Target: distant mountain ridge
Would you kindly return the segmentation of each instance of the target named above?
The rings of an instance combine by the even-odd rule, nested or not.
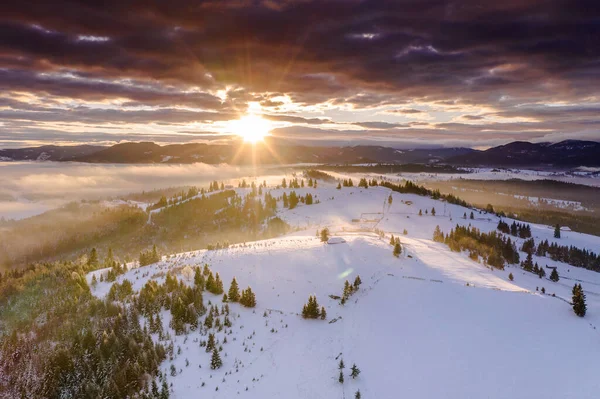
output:
[[[488,149],[484,151],[478,151],[449,158],[445,161],[453,165],[472,166],[534,167],[571,167],[584,166],[593,167],[600,166],[600,142],[573,140],[567,140],[556,143],[533,143],[521,141],[517,141]]]
[[[78,158],[83,157],[101,150],[107,147],[88,145],[66,146],[46,145],[46,146],[11,149],[0,149],[0,161],[4,160],[23,161],[28,160],[47,161],[72,161]]]
[[[49,161],[73,161],[91,163],[190,163],[201,162],[211,164],[225,163],[243,165],[249,164],[338,163],[350,164],[371,163],[423,164],[440,163],[458,166],[542,167],[574,167],[581,166],[596,167],[600,166],[600,143],[591,141],[567,140],[557,143],[534,143],[518,141],[481,151],[465,148],[446,148],[401,150],[389,147],[364,145],[338,147],[305,146],[278,140],[271,139],[267,142],[254,146],[245,143],[225,144],[214,144],[198,143],[159,145],[152,142],[132,142],[122,143],[107,147],[89,145],[73,146],[45,146],[32,148],[10,149],[0,150],[0,161],[21,161],[26,160]]]

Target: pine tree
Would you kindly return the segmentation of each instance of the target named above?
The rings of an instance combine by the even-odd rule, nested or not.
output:
[[[510,272],[508,277],[510,281],[513,281],[514,279],[514,277],[512,273],[511,274]]]
[[[354,379],[360,374],[360,371],[356,365],[357,364],[353,364],[353,366],[351,368],[351,372],[350,376]]]
[[[470,213],[470,219],[474,219],[474,215],[472,211]]]
[[[238,302],[240,297],[239,288],[238,284],[235,278],[235,276],[232,280],[228,293],[228,298],[230,302]]]
[[[336,188],[339,190],[341,189],[341,185],[338,181],[338,184]]]
[[[224,290],[223,287],[223,283],[221,279],[220,278],[219,273],[216,273],[214,284],[212,288],[213,288],[211,292],[216,295],[218,295],[222,294]]]
[[[587,311],[587,307],[585,301],[585,294],[583,291],[581,284],[575,284],[573,288],[573,295],[572,299],[573,309],[576,315],[580,317],[584,317]]]
[[[355,394],[355,399],[361,399],[361,395],[360,390],[357,390]]]
[[[329,229],[327,228],[323,228],[325,229],[322,229],[320,234],[320,238],[322,242],[327,242],[329,239]]]
[[[338,366],[339,369],[342,370],[345,368],[345,365],[343,361],[343,358],[341,358],[339,363]]]
[[[353,284],[354,288],[354,290],[357,290],[360,285],[362,284],[362,280],[361,280],[359,275],[357,275],[355,279]]]
[[[395,239],[393,234],[392,233],[390,240],[390,245],[394,245],[395,243]]]
[[[431,215],[433,216],[437,215],[436,214],[435,208],[433,207],[432,206]]]
[[[391,205],[393,201],[393,198],[391,194],[388,196],[388,204]]]
[[[343,384],[344,382],[344,376],[342,371],[340,371],[338,381]]]
[[[316,296],[310,295],[307,304],[303,305],[302,316],[304,318],[308,318],[315,319],[319,317],[320,315],[319,306],[317,301]]]
[[[211,369],[219,369],[222,365],[222,361],[219,353],[217,349],[218,348],[214,348],[212,352],[211,361]]]
[[[396,244],[394,246],[393,254],[395,257],[399,257],[401,253],[401,247],[400,243],[396,242]]]
[[[92,249],[89,256],[87,264],[91,267],[98,267],[99,265],[99,261],[97,252],[96,248],[92,248]]]
[[[240,300],[240,304],[241,304],[246,307],[255,307],[256,305],[256,298],[250,287],[246,288],[248,289],[242,291],[241,299]]]
[[[557,271],[557,268],[554,268],[550,275],[550,280],[554,282],[558,282],[559,280],[559,275]]]
[[[421,216],[422,216],[422,211],[420,208],[418,215]]]
[[[560,225],[558,224],[556,224],[554,232],[554,238],[561,238],[561,234]]]
[[[325,320],[327,315],[326,311],[323,305],[321,308],[320,316],[322,320]]]

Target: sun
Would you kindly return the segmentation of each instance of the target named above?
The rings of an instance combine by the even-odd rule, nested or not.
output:
[[[253,114],[248,114],[231,123],[231,129],[233,133],[241,137],[246,142],[253,143],[253,144],[261,141],[268,135],[271,128],[270,123],[259,115]]]

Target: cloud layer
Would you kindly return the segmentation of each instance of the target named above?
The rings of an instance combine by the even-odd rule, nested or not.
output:
[[[559,140],[565,138],[600,139],[597,129],[600,79],[600,3],[593,0],[526,0],[498,2],[429,0],[363,1],[349,0],[221,1],[105,2],[35,1],[0,4],[0,146],[54,142],[94,142],[111,143],[123,140],[187,141],[203,139],[188,132],[227,134],[227,122],[245,112],[249,105],[257,106],[273,124],[276,133],[295,131],[297,139],[310,139],[430,143],[484,146],[515,140]]]

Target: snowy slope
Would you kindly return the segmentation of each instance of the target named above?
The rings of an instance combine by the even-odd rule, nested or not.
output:
[[[561,279],[557,284],[514,267],[494,271],[430,239],[437,224],[446,232],[457,223],[472,224],[485,231],[496,229],[497,217],[476,212],[476,220],[462,220],[464,208],[417,196],[393,193],[392,206],[386,204],[390,191],[381,187],[337,189],[321,182],[319,188],[295,189],[297,193],[311,192],[322,203],[279,211],[279,215],[300,230],[285,237],[240,245],[217,251],[199,251],[172,256],[155,265],[132,269],[117,280],[129,279],[138,291],[149,278],[162,282],[167,269],[180,274],[183,266],[209,264],[212,270],[219,273],[227,290],[234,275],[242,288],[250,285],[258,298],[255,310],[231,304],[233,327],[222,352],[223,368],[210,371],[210,356],[198,343],[206,338],[197,331],[185,336],[173,336],[176,356],[160,365],[167,375],[173,363],[179,374],[169,378],[175,398],[203,397],[226,398],[352,398],[359,388],[363,398],[572,398],[598,398],[600,382],[595,376],[600,368],[600,331],[594,327],[600,325],[600,274],[556,263],[547,258],[533,258],[541,265],[557,265]],[[574,315],[569,304],[573,279],[581,280],[588,299],[588,315],[582,319]],[[327,311],[327,320],[304,320],[298,315],[311,293]],[[599,250],[600,238],[566,231],[559,243]],[[328,295],[341,295],[345,279],[352,281],[359,274],[364,284],[343,307]],[[315,236],[316,229],[327,226],[347,243],[333,245],[323,244]],[[388,234],[400,235],[404,250],[399,259],[393,257]],[[532,224],[534,239],[553,239],[553,230]],[[344,385],[337,382],[340,353],[346,365]],[[99,282],[93,294],[104,297],[111,285]],[[349,367],[355,362],[362,372],[356,380],[349,378]],[[221,298],[205,292],[205,302],[221,304]],[[366,230],[376,227],[386,232],[384,240]],[[438,216],[416,215],[435,206]],[[170,315],[163,311],[163,324],[167,329]],[[548,295],[542,295],[535,288],[544,286]],[[515,274],[515,282],[508,281],[508,272]],[[221,343],[225,334],[217,332],[217,338]],[[272,195],[280,195],[284,190],[272,190]]]

